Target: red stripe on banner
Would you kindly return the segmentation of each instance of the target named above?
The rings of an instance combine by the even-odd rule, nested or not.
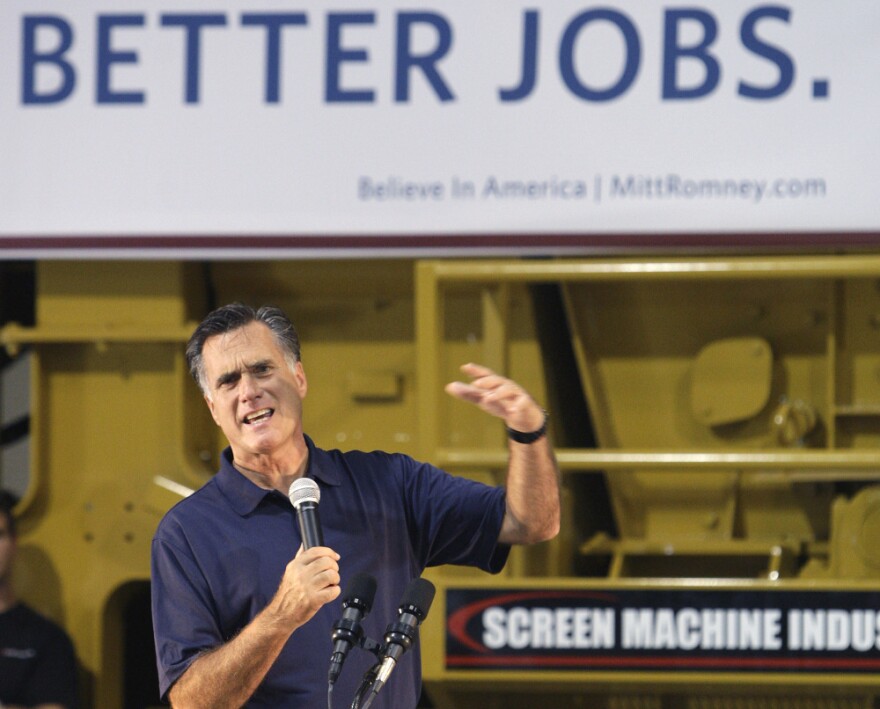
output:
[[[262,250],[269,249],[385,249],[466,248],[499,248],[506,249],[529,248],[586,248],[709,247],[741,247],[760,248],[818,246],[855,247],[877,245],[880,241],[880,232],[801,233],[777,233],[626,234],[447,234],[375,235],[218,235],[202,234],[180,235],[36,236],[0,235],[0,250],[127,249],[171,249],[178,248]]]

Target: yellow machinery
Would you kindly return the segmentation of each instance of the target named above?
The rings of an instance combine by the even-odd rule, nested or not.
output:
[[[212,474],[223,442],[186,371],[182,345],[207,308],[234,300],[283,306],[299,327],[310,386],[305,428],[322,447],[399,450],[484,481],[503,482],[505,440],[502,425],[442,393],[462,362],[480,361],[518,380],[547,406],[563,478],[564,530],[554,542],[514,551],[506,570],[497,577],[455,568],[432,570],[438,597],[422,631],[426,690],[436,708],[779,709],[872,708],[880,701],[880,488],[877,467],[880,438],[880,257],[871,253],[779,256],[645,257],[628,259],[230,262],[42,262],[35,265],[34,325],[6,322],[0,340],[12,356],[31,353],[31,484],[21,506],[21,595],[69,629],[79,652],[90,707],[136,709],[157,704],[149,623],[149,545],[162,512]]]

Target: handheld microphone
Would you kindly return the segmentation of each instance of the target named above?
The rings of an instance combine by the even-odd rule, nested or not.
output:
[[[320,499],[320,490],[318,484],[312,479],[303,477],[294,481],[290,487],[288,496],[296,511],[304,548],[308,549],[315,546],[323,546],[323,538],[318,513],[318,503]]]
[[[436,590],[433,584],[425,579],[417,578],[409,584],[400,603],[398,621],[389,625],[384,636],[385,650],[370,694],[375,696],[385,683],[401,657],[412,645],[417,637],[419,623],[425,619],[432,603]]]
[[[360,622],[368,615],[372,607],[376,591],[377,583],[374,577],[365,573],[358,573],[351,580],[346,590],[342,604],[344,609],[342,617],[333,626],[332,640],[334,644],[330,660],[330,666],[328,680],[330,684],[335,683],[339,676],[344,661],[350,649],[354,646],[359,644],[364,635]]]

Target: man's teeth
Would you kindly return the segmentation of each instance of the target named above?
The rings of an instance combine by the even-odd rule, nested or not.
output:
[[[267,418],[272,415],[273,411],[271,408],[267,408],[248,415],[245,417],[244,422],[248,424]]]

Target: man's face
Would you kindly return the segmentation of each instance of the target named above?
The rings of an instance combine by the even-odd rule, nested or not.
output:
[[[13,559],[16,547],[16,542],[11,533],[9,527],[9,521],[5,514],[0,514],[0,583],[8,581],[11,575]]]
[[[225,434],[232,448],[235,459],[243,464],[250,458],[261,455],[283,455],[287,448],[296,444],[296,434],[301,433],[302,401],[307,391],[307,382],[301,362],[292,371],[270,329],[261,322],[253,322],[237,330],[208,338],[202,352],[208,393],[206,400],[215,421]]]

